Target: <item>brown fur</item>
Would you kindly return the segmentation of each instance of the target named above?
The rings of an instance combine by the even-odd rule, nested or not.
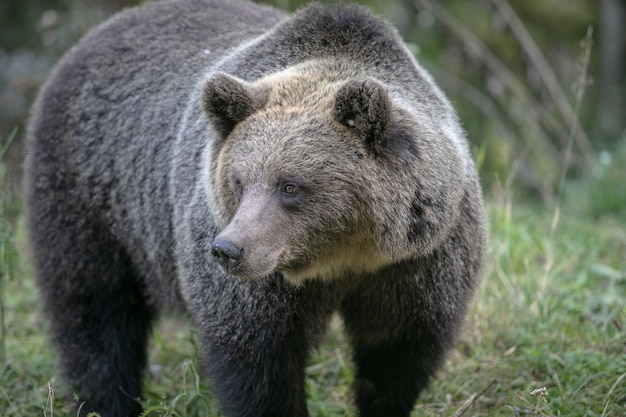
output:
[[[427,73],[415,61],[393,28],[360,6],[308,6],[290,17],[273,9],[238,0],[175,0],[151,3],[123,12],[90,33],[55,69],[35,104],[29,130],[27,173],[28,220],[39,284],[64,374],[83,404],[80,416],[95,410],[105,416],[137,416],[150,327],[160,312],[187,310],[198,329],[203,349],[203,365],[226,416],[235,417],[307,417],[304,376],[309,350],[319,342],[334,311],[343,318],[354,357],[354,403],[361,417],[408,417],[416,400],[452,346],[479,278],[485,243],[481,191],[467,143],[451,106]]]

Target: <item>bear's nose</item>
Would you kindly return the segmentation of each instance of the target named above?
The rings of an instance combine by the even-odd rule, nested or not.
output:
[[[214,241],[212,246],[211,253],[219,262],[226,271],[231,272],[238,266],[244,255],[244,249],[240,247],[233,242],[227,239],[218,236]]]

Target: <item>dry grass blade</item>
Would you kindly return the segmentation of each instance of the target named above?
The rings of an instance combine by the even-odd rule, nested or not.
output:
[[[588,27],[587,33],[581,44],[582,51],[579,60],[580,70],[579,77],[573,87],[575,94],[575,103],[574,114],[578,115],[585,89],[589,83],[588,78],[589,68],[589,64],[591,57],[593,31],[592,27]],[[577,123],[570,126],[570,133],[568,139],[568,144],[565,152],[564,161],[561,171],[561,175],[558,187],[557,201],[553,217],[553,226],[551,229],[551,238],[556,228],[560,211],[560,206],[563,195],[567,173],[570,161],[572,144],[575,133],[580,127]],[[591,149],[585,154],[588,159],[593,157],[593,153]]]
[[[613,393],[616,388],[626,376],[626,373],[622,373],[611,387],[607,395],[602,414],[602,417],[604,417],[608,415],[608,409],[610,404],[610,400]]]
[[[53,379],[52,379],[48,381],[48,395],[45,409],[43,411],[44,417],[53,417],[54,415],[54,398]],[[49,409],[49,415],[47,412]]]

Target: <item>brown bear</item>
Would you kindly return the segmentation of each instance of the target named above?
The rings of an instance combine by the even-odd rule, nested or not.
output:
[[[122,12],[87,35],[54,70],[36,102],[28,132],[27,209],[38,283],[64,374],[80,400],[82,417],[95,410],[104,417],[137,416],[150,329],[160,313],[188,311],[199,332],[203,349],[203,364],[226,417],[307,417],[304,371],[309,352],[320,340],[334,311],[342,317],[353,353],[355,405],[360,416],[407,416],[454,341],[479,278],[485,243],[481,191],[466,139],[449,102],[407,50],[394,28],[360,6],[307,6],[290,17],[275,9],[238,0],[175,0],[151,3]]]

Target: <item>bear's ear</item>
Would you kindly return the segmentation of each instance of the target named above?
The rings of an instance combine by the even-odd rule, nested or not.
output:
[[[255,85],[218,71],[217,73],[211,75],[205,84],[202,99],[204,109],[209,119],[222,136],[225,137],[233,130],[236,124],[240,122],[262,108],[268,100],[268,93],[267,89]]]
[[[374,151],[379,150],[384,144],[385,134],[391,119],[391,103],[386,88],[377,81],[371,78],[349,80],[339,88],[335,98],[334,111],[334,117],[340,123],[351,129]]]

